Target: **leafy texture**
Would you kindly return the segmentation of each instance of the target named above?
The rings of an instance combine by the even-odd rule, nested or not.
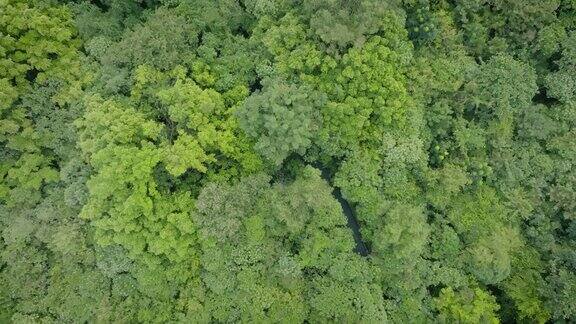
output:
[[[218,322],[293,323],[576,323],[576,4],[573,0],[242,0],[76,0],[0,0],[0,323],[207,323]]]

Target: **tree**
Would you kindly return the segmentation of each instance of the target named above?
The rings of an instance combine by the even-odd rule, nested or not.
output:
[[[58,180],[57,170],[53,168],[54,158],[50,153],[46,154],[46,149],[57,149],[41,129],[45,125],[40,118],[46,118],[35,113],[34,106],[29,105],[29,98],[43,96],[45,101],[38,106],[47,108],[51,105],[64,106],[69,103],[68,95],[75,90],[80,73],[80,67],[77,50],[78,44],[72,24],[72,18],[67,8],[60,6],[40,6],[22,1],[10,1],[0,4],[3,14],[0,20],[0,43],[3,49],[0,54],[3,67],[0,73],[0,83],[4,90],[0,96],[0,151],[3,157],[0,163],[0,200],[9,204],[34,204],[39,200],[41,185]],[[33,85],[44,84],[49,81],[54,88],[50,89],[51,96],[31,94]]]
[[[455,292],[451,287],[443,288],[439,297],[435,299],[436,306],[440,314],[439,321],[446,322],[456,321],[462,323],[498,323],[500,322],[496,314],[499,308],[494,297],[485,291],[479,288],[466,288]]]
[[[208,184],[199,196],[195,221],[198,226],[204,267],[201,276],[208,293],[205,304],[214,319],[221,320],[252,319],[256,320],[279,321],[288,319],[300,322],[307,319],[320,321],[341,320],[385,320],[381,294],[372,274],[375,269],[365,260],[353,253],[353,240],[350,231],[342,228],[346,221],[339,205],[330,193],[330,188],[320,177],[320,172],[310,167],[305,167],[293,183],[269,185],[269,178],[261,174],[243,179],[237,185]]]
[[[247,99],[244,104],[237,112],[240,124],[246,133],[257,139],[255,147],[263,156],[271,160],[274,164],[279,165],[290,153],[295,152],[303,155],[314,139],[314,134],[321,128],[322,122],[319,112],[325,103],[325,95],[306,86],[289,85],[279,80],[265,80],[262,93],[254,94]]]

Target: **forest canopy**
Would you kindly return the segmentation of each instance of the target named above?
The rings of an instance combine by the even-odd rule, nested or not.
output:
[[[576,2],[572,0],[0,0],[0,323],[473,323],[576,323]]]

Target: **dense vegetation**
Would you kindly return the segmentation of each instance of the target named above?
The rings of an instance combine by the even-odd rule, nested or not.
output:
[[[0,0],[0,323],[179,322],[322,323],[326,322],[421,323],[576,322],[576,1],[565,0]],[[361,233],[353,233],[344,212],[351,205]],[[358,253],[358,234],[370,253]]]

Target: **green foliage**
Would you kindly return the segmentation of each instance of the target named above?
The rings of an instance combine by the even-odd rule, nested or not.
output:
[[[455,292],[451,287],[442,289],[439,297],[435,300],[437,309],[440,314],[440,321],[448,323],[455,321],[461,323],[499,323],[496,312],[499,308],[494,297],[485,291],[479,288],[466,288]]]
[[[396,39],[387,39],[376,36],[370,39],[359,49],[354,48],[344,55],[339,63],[324,74],[318,82],[318,87],[328,94],[328,105],[323,111],[324,126],[320,134],[320,147],[329,154],[339,156],[351,151],[359,149],[363,145],[371,146],[382,140],[380,136],[391,129],[402,128],[405,124],[411,103],[405,88],[402,68],[410,58],[410,47],[405,43],[396,44],[395,42],[406,42],[399,36],[395,35]]]
[[[549,300],[548,308],[552,310],[554,318],[573,319],[575,315],[576,306],[573,299],[569,296],[573,296],[576,289],[576,277],[573,271],[562,269],[556,273],[552,274],[547,281],[548,286],[545,293],[548,296]]]
[[[81,217],[92,220],[97,230],[95,234],[97,240],[101,245],[119,244],[124,246],[134,257],[146,253],[156,256],[162,256],[174,262],[189,260],[190,254],[189,247],[194,244],[193,227],[186,223],[192,203],[188,193],[182,192],[176,195],[165,197],[158,191],[154,176],[154,170],[162,160],[163,150],[154,145],[154,141],[158,139],[162,126],[152,121],[146,121],[145,117],[129,107],[112,101],[102,102],[96,98],[89,102],[84,120],[78,123],[81,130],[80,145],[85,154],[89,154],[95,174],[87,183],[90,194],[89,200],[82,210]],[[176,143],[171,150],[178,150],[182,144]],[[167,165],[171,170],[172,162],[168,159]]]
[[[406,29],[408,30],[411,40],[415,43],[419,45],[433,40],[438,32],[433,16],[430,9],[429,1],[418,1],[418,3],[410,6],[407,9],[408,18],[406,22]]]
[[[305,86],[298,87],[293,85],[288,85],[279,80],[266,80],[262,93],[251,95],[237,112],[240,124],[247,134],[256,138],[255,149],[278,166],[290,153],[298,153],[303,155],[312,142],[314,134],[321,128],[322,121],[319,112],[323,107],[326,98],[322,93],[316,92]]]
[[[159,8],[145,18],[145,22],[141,24],[135,25],[129,30],[125,31],[121,41],[111,46],[106,52],[107,54],[102,59],[104,64],[110,64],[136,66],[146,64],[163,70],[173,68],[180,62],[188,60],[192,54],[194,49],[197,45],[197,38],[198,30],[192,25],[188,24],[185,17],[172,10],[165,8]]]
[[[393,1],[384,3],[372,0],[314,0],[310,1],[304,1],[302,8],[303,16],[310,19],[310,32],[317,38],[327,45],[330,51],[339,49],[341,50],[351,45],[360,45],[368,39],[370,35],[376,34],[381,30],[387,28],[387,24],[393,19],[398,19],[397,12],[397,4]]]
[[[58,171],[53,168],[53,155],[47,149],[58,149],[42,129],[47,126],[43,118],[49,118],[50,108],[67,105],[67,93],[74,91],[71,84],[79,74],[79,65],[76,40],[70,13],[65,7],[37,7],[22,1],[7,1],[0,3],[3,14],[0,18],[0,63],[1,69],[0,80],[3,90],[0,94],[0,151],[3,157],[0,163],[0,200],[12,205],[34,203],[39,200],[41,185],[58,180]],[[49,95],[44,95],[41,90],[32,90],[33,85],[43,83],[54,79]],[[33,102],[36,97],[42,97],[42,102]]]
[[[302,321],[306,318],[315,321],[383,321],[385,317],[380,290],[374,283],[374,275],[367,269],[373,269],[369,263],[352,253],[353,243],[351,233],[343,228],[345,218],[337,202],[330,194],[330,188],[320,177],[319,171],[308,167],[302,171],[301,177],[291,184],[270,186],[268,177],[261,175],[245,178],[235,186],[208,184],[200,194],[197,203],[198,212],[194,217],[199,227],[199,237],[203,252],[202,259],[204,266],[201,276],[207,290],[206,307],[214,320],[223,321],[245,320],[264,321]]]
[[[530,249],[521,252],[516,255],[512,263],[514,270],[512,276],[503,284],[507,294],[515,303],[519,313],[519,317],[543,323],[547,321],[550,317],[550,313],[543,303],[544,298],[543,294],[545,283],[541,275],[543,264],[537,251]]]
[[[453,201],[454,205],[450,211],[448,217],[458,233],[462,236],[469,245],[467,252],[470,266],[469,271],[481,281],[487,284],[493,284],[506,278],[510,273],[511,269],[510,260],[510,254],[521,245],[516,227],[510,218],[510,214],[498,199],[494,190],[485,186],[478,188],[474,195],[464,195]]]
[[[491,131],[496,133],[497,136],[510,136],[503,131],[511,132],[512,114],[518,114],[524,109],[530,105],[533,97],[537,93],[536,76],[532,68],[524,63],[518,61],[507,55],[494,56],[485,64],[481,66],[477,74],[473,76],[473,80],[467,85],[470,90],[472,103],[475,108],[475,114],[480,121],[486,121],[488,118],[497,120],[501,122],[487,128]]]
[[[576,84],[574,78],[574,71],[576,67],[576,33],[571,33],[564,42],[561,43],[561,49],[562,56],[556,63],[559,67],[558,71],[552,73],[546,76],[545,81],[550,97],[555,98],[563,102],[573,102],[575,98],[574,88],[576,90]]]
[[[575,322],[576,171],[576,3],[572,0],[476,0],[472,1],[380,0],[194,0],[82,1],[0,0],[0,323],[132,323],[286,322],[293,323],[361,322],[424,323]]]
[[[78,71],[79,66],[74,62],[77,54],[75,50],[78,44],[74,37],[75,35],[69,10],[65,7],[35,6],[24,1],[11,0],[2,2],[1,6],[3,14],[0,20],[0,26],[2,50],[1,55],[3,68],[0,77],[12,83],[10,88],[15,87],[21,91],[33,80],[29,80],[29,71],[36,70],[38,82],[41,82],[50,78],[68,78]]]
[[[490,55],[507,50],[514,51],[523,56],[531,52],[538,32],[544,27],[555,23],[558,19],[556,14],[560,1],[556,0],[537,1],[531,0],[516,1],[512,0],[503,0],[495,1],[479,0],[477,1],[455,1],[454,8],[457,20],[461,24],[466,45],[470,47],[470,52],[475,55]]]

